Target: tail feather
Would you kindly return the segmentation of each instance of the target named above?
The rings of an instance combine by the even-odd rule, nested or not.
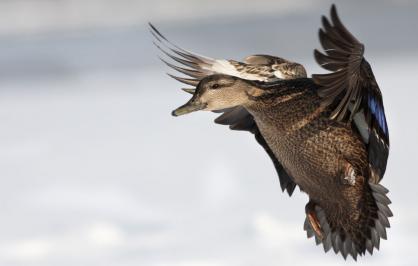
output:
[[[372,254],[374,249],[379,249],[380,245],[380,239],[387,239],[386,228],[390,228],[389,217],[394,216],[388,206],[391,202],[386,195],[389,191],[380,184],[369,183],[365,198],[359,207],[361,210],[360,217],[357,222],[350,221],[348,217],[338,217],[331,213],[331,210],[316,205],[315,210],[323,235],[322,239],[316,235],[307,218],[303,226],[308,238],[315,237],[315,241],[318,246],[321,242],[326,253],[332,248],[336,254],[341,253],[345,260],[350,255],[355,261],[359,255],[365,255],[366,251]],[[337,222],[335,219],[347,219],[346,223]]]

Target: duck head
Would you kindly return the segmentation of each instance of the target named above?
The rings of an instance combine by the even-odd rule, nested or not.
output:
[[[203,78],[197,86],[195,91],[188,89],[184,90],[193,94],[192,98],[185,104],[176,109],[172,113],[173,116],[178,116],[200,110],[213,111],[229,108],[241,105],[246,105],[250,100],[248,96],[254,94],[254,91],[258,89],[245,80],[233,76],[216,74]]]

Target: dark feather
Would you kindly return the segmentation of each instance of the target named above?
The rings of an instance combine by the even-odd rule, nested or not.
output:
[[[173,69],[181,73],[196,79],[197,80],[191,80],[180,77],[169,75],[178,81],[195,86],[201,79],[205,77],[216,73],[210,70],[210,66],[214,63],[213,59],[208,58],[195,54],[183,49],[169,41],[164,35],[156,29],[153,25],[149,23],[151,33],[155,39],[154,44],[163,54],[172,60],[180,64],[181,66],[175,65],[169,62],[164,59],[160,58],[163,62]],[[181,67],[183,66],[188,67],[188,68]]]
[[[335,253],[341,253],[345,260],[349,254],[355,261],[358,255],[364,255],[367,250],[371,255],[374,248],[379,249],[380,243],[380,238],[387,239],[386,228],[390,227],[388,219],[392,214],[388,206],[391,202],[386,195],[389,191],[380,184],[369,183],[368,188],[364,191],[365,195],[363,202],[359,203],[361,214],[359,220],[352,220],[353,218],[348,211],[340,212],[338,206],[329,205],[323,208],[318,205],[315,206],[315,211],[324,235],[322,242],[317,236],[315,239],[316,243],[322,243],[325,251],[329,251],[331,246]],[[304,229],[307,233],[308,238],[312,237],[314,234],[307,217],[305,220]]]
[[[171,77],[175,79],[180,82],[193,86],[197,86],[197,85],[199,82],[199,80],[195,79],[191,79],[178,77],[171,74],[167,74]]]
[[[324,68],[333,72],[325,74],[316,74],[312,75],[313,80],[319,85],[318,94],[323,99],[323,105],[329,106],[332,110],[330,116],[331,119],[346,122],[352,122],[354,126],[358,127],[357,131],[362,133],[363,140],[368,149],[368,159],[372,169],[379,177],[377,182],[381,180],[385,172],[389,150],[389,134],[380,90],[377,84],[370,66],[364,58],[364,45],[357,40],[347,29],[342,23],[338,16],[335,5],[332,5],[330,13],[330,21],[326,17],[322,17],[323,28],[319,30],[319,39],[324,50],[324,54],[314,49],[314,56],[317,62]],[[362,117],[355,122],[353,122],[353,118],[362,111]],[[366,123],[358,123],[358,121],[363,121]],[[368,133],[368,137],[363,135]]]
[[[249,120],[253,121],[251,114],[250,114],[242,107],[237,107],[233,108],[229,109],[231,110],[224,111],[224,113],[215,119],[214,123],[225,125],[232,125],[237,123],[241,120]]]
[[[160,58],[161,62],[162,61],[168,66],[174,69],[179,72],[189,76],[193,78],[199,79],[199,80],[206,76],[205,75],[198,71],[190,69],[188,69],[176,66],[168,62],[163,59]]]

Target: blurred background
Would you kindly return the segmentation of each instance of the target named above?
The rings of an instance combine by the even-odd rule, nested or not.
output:
[[[322,71],[313,60],[312,51],[319,46],[317,35],[321,14],[328,14],[331,0],[220,1],[166,0],[143,1],[129,0],[0,0],[0,265],[101,265],[193,266],[268,265],[343,265],[353,263],[331,253],[324,254],[303,231],[304,212],[307,196],[296,191],[292,198],[281,192],[277,176],[271,161],[249,133],[232,131],[212,122],[216,114],[203,112],[179,118],[171,118],[170,111],[185,102],[190,97],[180,90],[182,86],[164,73],[169,69],[159,61],[146,22],[151,21],[170,39],[186,49],[215,58],[240,59],[251,54],[263,53],[281,56],[304,64],[310,74]],[[336,1],[342,21],[366,46],[366,53],[384,96],[386,111],[391,133],[391,152],[387,171],[383,184],[391,190],[393,217],[387,240],[381,242],[381,251],[358,260],[357,265],[415,265],[418,258],[415,245],[418,235],[417,190],[417,166],[418,130],[416,113],[418,58],[418,1],[394,0],[390,1]]]

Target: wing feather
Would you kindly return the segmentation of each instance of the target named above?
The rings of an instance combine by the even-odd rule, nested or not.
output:
[[[364,45],[355,38],[342,23],[338,16],[335,5],[331,5],[330,20],[324,16],[322,18],[322,29],[319,30],[319,39],[323,49],[324,53],[314,50],[314,56],[319,65],[332,73],[312,75],[313,80],[319,85],[318,94],[323,100],[323,104],[329,106],[331,110],[330,118],[345,122],[351,122],[361,133],[362,138],[368,149],[369,161],[372,170],[379,176],[379,180],[383,177],[386,167],[389,148],[389,134],[383,104],[381,93],[370,66],[363,56],[364,52]]]
[[[171,42],[150,23],[150,31],[155,39],[154,44],[163,54],[181,65],[181,67],[170,63],[163,59],[161,59],[163,62],[173,69],[181,73],[200,81],[203,77],[215,74],[222,74],[239,76],[240,74],[235,65],[233,65],[231,61],[222,59],[215,59],[193,53],[179,47]],[[169,75],[182,83],[190,84],[189,80],[172,75]]]

